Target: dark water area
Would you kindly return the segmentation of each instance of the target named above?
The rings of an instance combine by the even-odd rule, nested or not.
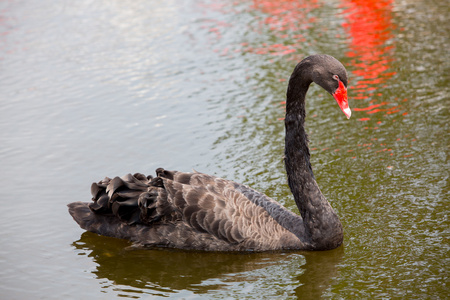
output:
[[[342,0],[338,1],[189,1],[1,1],[0,5],[0,195],[0,299],[110,299],[116,297],[154,299],[162,298],[183,299],[446,299],[450,298],[449,145],[450,67],[448,50],[450,46],[449,4],[445,1]],[[236,254],[134,249],[128,241],[103,237],[81,230],[67,212],[66,203],[90,200],[90,184],[103,178],[138,172],[152,174],[157,167],[186,171],[193,169],[250,185],[298,213],[293,199],[289,192],[283,165],[285,92],[290,74],[298,61],[313,53],[327,53],[341,60],[349,72],[349,101],[353,116],[347,120],[331,96],[313,84],[307,95],[307,127],[314,171],[319,186],[341,219],[345,232],[344,245],[334,251]]]

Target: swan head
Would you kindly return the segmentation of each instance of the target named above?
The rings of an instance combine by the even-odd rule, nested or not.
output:
[[[305,60],[311,60],[310,65],[312,66],[311,75],[312,81],[319,85],[332,95],[347,118],[350,118],[351,114],[351,110],[348,103],[347,88],[348,82],[346,69],[338,60],[331,56],[327,55],[313,55],[306,58]]]

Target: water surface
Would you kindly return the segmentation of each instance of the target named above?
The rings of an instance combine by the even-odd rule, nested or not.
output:
[[[0,2],[0,181],[2,188],[0,218],[0,294],[7,299],[63,299],[158,298],[295,299],[422,298],[445,299],[449,297],[449,144],[449,7],[438,1],[222,1],[64,1],[9,1]],[[342,220],[346,239],[341,248],[324,252],[233,254],[134,249],[125,241],[83,232],[67,213],[66,203],[90,200],[90,182],[131,172],[153,173],[157,167],[187,171],[194,169],[244,183],[269,195],[290,209],[298,211],[287,187],[283,165],[284,113],[286,82],[296,63],[312,53],[327,53],[341,60],[349,71],[352,118],[347,120],[330,95],[312,85],[307,98],[307,123],[314,170],[319,186]]]

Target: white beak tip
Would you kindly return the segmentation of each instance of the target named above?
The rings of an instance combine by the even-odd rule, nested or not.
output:
[[[343,110],[344,113],[347,117],[348,120],[351,116],[351,109],[348,107]]]

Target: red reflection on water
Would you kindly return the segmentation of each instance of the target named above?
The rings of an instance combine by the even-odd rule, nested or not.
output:
[[[351,60],[352,65],[355,67],[353,73],[361,78],[351,90],[357,95],[350,97],[355,100],[372,100],[368,103],[361,103],[359,107],[353,107],[353,111],[363,111],[369,114],[380,112],[385,112],[385,114],[391,114],[400,111],[399,106],[386,108],[390,103],[385,100],[382,93],[377,90],[395,74],[391,69],[390,64],[393,61],[392,52],[395,46],[389,43],[393,38],[393,30],[395,27],[392,21],[392,6],[393,0],[342,0],[342,5],[345,9],[343,13],[347,21],[343,25],[347,30],[351,38],[350,49],[346,54]],[[361,118],[360,121],[365,121],[369,118]]]
[[[362,129],[366,131],[371,142],[376,141],[375,134],[384,128],[388,121],[395,123],[395,119],[388,118],[380,120],[380,115],[387,116],[393,116],[397,114],[404,117],[409,114],[402,109],[402,103],[408,99],[390,98],[385,92],[385,88],[392,85],[392,79],[395,74],[391,66],[394,59],[394,25],[392,19],[393,0],[342,0],[341,5],[343,10],[337,17],[343,16],[345,20],[343,27],[348,32],[347,37],[336,33],[335,38],[348,43],[348,51],[344,54],[349,57],[352,71],[351,82],[355,85],[349,88],[352,110],[362,113],[355,119],[366,124]],[[299,61],[305,53],[297,50],[307,46],[312,49],[317,41],[321,34],[319,27],[329,23],[318,18],[315,10],[324,6],[324,1],[290,0],[283,1],[273,0],[252,0],[250,7],[255,12],[256,22],[250,22],[249,26],[260,38],[253,39],[228,47],[214,50],[221,55],[231,55],[235,53],[244,52],[274,57],[268,61],[276,60],[275,56],[283,56],[283,60]],[[388,157],[394,155],[393,147],[384,143],[364,143],[353,149],[332,149],[320,145],[320,141],[311,151],[329,151],[333,153],[343,151],[356,153],[369,151],[375,155]],[[208,35],[219,40],[229,27],[234,25],[219,20],[205,19],[204,29],[208,30]],[[224,7],[220,5],[212,9],[223,11],[233,11],[230,6]],[[276,103],[285,109],[285,101]],[[232,6],[240,6],[241,2],[233,2]],[[287,78],[279,78],[279,82],[284,82]],[[330,45],[338,41],[330,40]],[[232,13],[241,13],[239,9]],[[285,120],[281,116],[278,121]],[[324,27],[320,28],[326,30],[330,28]],[[313,26],[315,30],[308,30]]]

